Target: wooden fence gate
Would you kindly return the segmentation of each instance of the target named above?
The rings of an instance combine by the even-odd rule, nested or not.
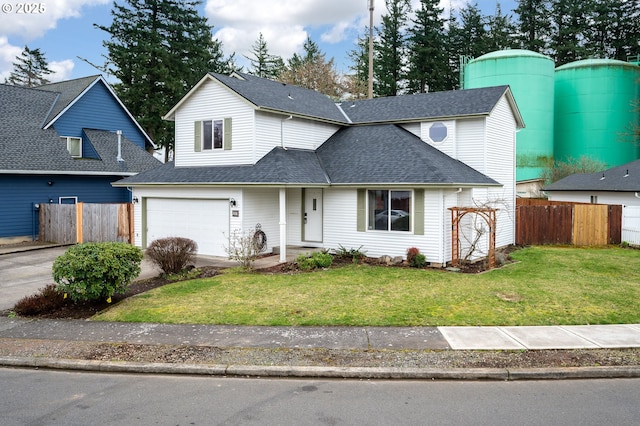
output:
[[[518,199],[516,213],[516,243],[523,245],[558,244],[564,244],[580,246],[594,246],[621,243],[622,221],[622,205],[604,205],[561,202],[551,202],[546,200],[528,199]]]
[[[40,204],[39,221],[39,240],[61,244],[71,244],[87,242],[99,242],[116,241],[133,243],[134,239],[133,218],[133,205],[129,203],[108,204],[82,203],[75,204]]]

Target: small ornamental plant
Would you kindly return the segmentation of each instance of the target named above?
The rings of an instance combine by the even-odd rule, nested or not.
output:
[[[84,301],[105,300],[110,303],[112,295],[125,293],[131,281],[141,273],[141,262],[143,258],[143,253],[141,249],[127,243],[115,242],[100,242],[98,243],[86,243],[73,246],[55,260],[53,264],[53,278],[56,284],[56,290],[75,302]]]
[[[306,254],[302,254],[297,257],[296,262],[299,268],[303,270],[307,271],[320,268],[327,268],[332,265],[333,258],[331,254],[324,252],[316,252],[311,255]]]
[[[410,247],[412,248],[407,249],[406,255],[408,264],[412,267],[421,268],[426,265],[426,258],[424,254],[420,253],[419,249],[415,247]]]

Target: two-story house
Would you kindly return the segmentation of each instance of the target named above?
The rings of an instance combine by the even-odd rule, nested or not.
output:
[[[267,235],[267,250],[278,249],[282,260],[286,259],[286,246],[361,249],[371,256],[404,256],[408,247],[418,247],[429,262],[443,264],[452,259],[452,206],[480,206],[497,208],[497,247],[514,243],[515,153],[516,131],[524,125],[508,86],[341,102],[337,103],[314,91],[236,72],[229,76],[209,73],[164,117],[175,122],[175,160],[161,167],[117,182],[113,186],[130,187],[141,201],[135,213],[136,244],[144,248],[154,239],[170,236],[188,237],[198,242],[200,254],[226,256],[230,237],[236,230],[250,235],[258,227]],[[482,233],[482,229],[468,222],[471,232]]]
[[[38,235],[38,209],[41,203],[114,203],[131,202],[131,192],[126,188],[111,187],[112,182],[161,165],[148,151],[154,148],[154,144],[102,76],[92,76],[31,88],[0,84],[0,187],[3,201],[0,206],[0,240],[10,242],[36,239]]]

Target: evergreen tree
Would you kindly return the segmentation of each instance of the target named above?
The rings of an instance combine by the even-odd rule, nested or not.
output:
[[[525,49],[544,54],[546,51],[549,43],[551,23],[550,18],[550,0],[518,0],[518,5],[514,11],[519,15],[519,23],[518,28],[519,34],[520,46]]]
[[[457,19],[452,17],[449,22],[449,31],[448,35],[449,47],[449,62],[453,70],[453,87],[461,87],[463,82],[460,79],[461,63],[480,56],[491,51],[488,34],[485,24],[486,18],[482,15],[477,3],[473,4],[467,3],[465,7],[460,11],[459,15],[460,24]]]
[[[269,54],[267,43],[261,32],[258,38],[252,46],[251,57],[244,56],[250,61],[251,67],[248,73],[265,78],[276,79],[280,73],[284,70],[284,62],[281,57]]]
[[[410,0],[385,0],[388,13],[382,16],[382,22],[375,49],[374,82],[374,93],[378,96],[394,96],[403,92],[404,87],[407,46],[405,31],[405,26],[408,14],[411,9]]]
[[[174,145],[174,133],[172,124],[162,120],[162,116],[198,81],[208,72],[228,72],[220,43],[212,39],[212,29],[196,9],[201,1],[177,0],[123,0],[122,4],[114,3],[112,11],[113,21],[110,26],[94,25],[111,36],[103,43],[108,52],[106,69],[120,81],[113,88],[155,143],[165,147],[167,158]]]
[[[503,15],[500,3],[497,3],[495,15],[488,18],[488,26],[489,50],[492,51],[501,50],[518,46],[517,45],[517,41],[515,37],[516,27],[510,15]]]
[[[355,49],[348,52],[348,56],[352,62],[348,69],[352,72],[348,75],[344,76],[343,87],[350,97],[356,99],[367,98],[368,94],[369,64],[369,29],[367,26],[362,37],[358,37]]]
[[[50,83],[50,81],[45,77],[53,72],[49,69],[44,54],[37,48],[32,50],[26,45],[20,56],[16,56],[16,62],[13,63],[13,70],[6,82],[11,85],[27,87],[34,87]]]
[[[409,59],[408,88],[410,93],[433,91],[440,91],[449,89],[447,75],[450,71],[447,62],[446,52],[444,48],[445,38],[444,20],[440,17],[444,9],[438,8],[439,0],[420,0],[420,7],[416,12],[411,26],[408,30]]]
[[[571,62],[588,57],[588,51],[585,46],[585,34],[587,18],[590,14],[593,4],[591,0],[578,2],[574,0],[552,0],[551,14],[552,16],[552,33],[550,46],[557,67]]]
[[[335,69],[334,59],[326,60],[326,56],[309,36],[303,46],[304,54],[299,56],[296,52],[288,61],[288,67],[279,75],[278,80],[284,83],[295,85],[317,91],[338,100],[342,95],[343,90],[340,83],[340,79]]]
[[[485,25],[486,18],[482,15],[477,3],[472,4],[467,3],[465,8],[460,11],[460,25],[453,28],[455,44],[459,54],[475,58],[491,51],[491,47],[489,42],[488,31]]]
[[[616,0],[594,0],[592,7],[588,12],[587,20],[585,28],[585,47],[588,55],[593,57],[626,60],[628,56],[640,52],[639,42],[640,38],[640,1]]]

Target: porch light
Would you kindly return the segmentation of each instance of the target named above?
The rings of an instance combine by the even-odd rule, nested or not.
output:
[[[229,201],[230,206],[232,207],[236,207],[237,205],[236,200],[234,198],[230,198]]]

